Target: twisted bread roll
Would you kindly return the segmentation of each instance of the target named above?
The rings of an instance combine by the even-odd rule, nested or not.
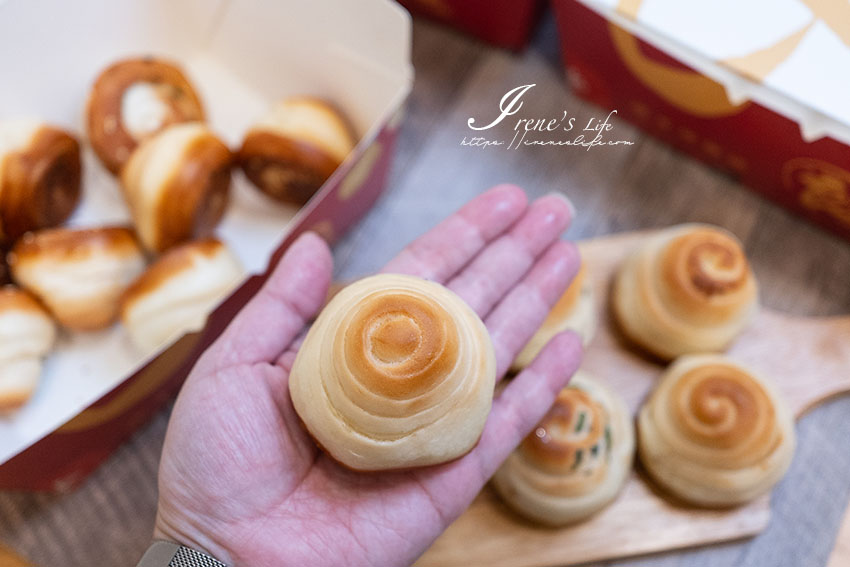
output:
[[[143,245],[151,251],[161,252],[179,243],[210,235],[223,215],[228,202],[232,156],[228,148],[201,123],[188,123],[171,126],[141,144],[124,167],[121,178],[125,198],[130,208],[137,233]]]
[[[478,441],[491,406],[495,381],[496,361],[489,334],[481,320],[457,295],[438,284],[407,275],[383,274],[362,279],[344,288],[327,304],[308,333],[292,367],[289,384],[294,407],[312,436],[335,460],[354,470],[396,469],[443,463],[467,453]]]
[[[270,113],[248,131],[238,154],[239,161],[247,177],[263,192],[280,201],[304,205],[324,183],[353,149],[356,142],[346,121],[333,106],[322,100],[306,97],[293,97],[279,102],[271,109]]]
[[[572,330],[580,335],[585,346],[589,343],[595,333],[596,321],[592,284],[586,277],[586,270],[583,263],[579,271],[565,292],[553,307],[539,329],[532,337],[513,362],[511,368],[512,372],[519,372],[533,361],[537,355],[554,335],[565,330]]]
[[[579,371],[568,386],[560,392],[553,406],[536,428],[507,459],[493,477],[493,485],[505,502],[514,510],[532,520],[549,525],[563,525],[583,519],[605,507],[616,497],[629,474],[634,455],[635,441],[631,415],[623,400],[584,372]]]
[[[25,235],[13,248],[7,257],[15,281],[38,297],[62,325],[75,330],[96,330],[107,326],[113,322],[118,312],[119,298],[128,285],[144,270],[145,258],[131,230],[119,226],[94,229],[49,229]]]
[[[670,359],[683,354],[724,350],[749,322],[757,308],[757,284],[741,245],[733,235],[716,227],[690,224],[673,227],[652,238],[626,261],[617,276],[612,297],[614,313],[624,333],[633,341],[661,358]]]
[[[90,141],[95,152],[107,169],[114,174],[118,174],[139,143],[172,124],[204,120],[204,112],[199,98],[192,85],[177,66],[167,61],[147,57],[129,59],[117,62],[103,71],[95,81],[87,103],[87,128]]]
[[[77,205],[80,197],[81,170],[80,147],[76,139],[64,131],[36,121],[15,120],[0,123],[0,242],[10,242],[18,238],[28,231],[58,225],[68,217]]]
[[[18,408],[30,398],[36,387],[42,370],[42,360],[50,350],[55,340],[56,333],[55,324],[40,304],[27,293],[12,286],[5,286],[0,289],[0,411],[6,411]]]
[[[237,259],[223,243],[215,239],[204,239],[179,246],[168,251],[150,266],[126,291],[121,302],[121,318],[134,344],[146,353],[150,353],[185,333],[199,330],[203,327],[208,316],[218,305],[244,279],[244,273]]]
[[[638,416],[639,448],[642,461],[652,476],[663,486],[685,500],[704,506],[728,506],[747,502],[768,491],[784,475],[792,460],[795,442],[794,424],[791,413],[769,383],[721,355],[696,355],[679,358],[666,372]]]

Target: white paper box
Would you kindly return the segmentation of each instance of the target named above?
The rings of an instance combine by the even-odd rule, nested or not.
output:
[[[376,140],[399,111],[412,83],[409,16],[391,0],[49,0],[0,0],[0,118],[37,117],[65,128],[84,138],[83,112],[88,91],[99,72],[117,59],[148,54],[172,59],[182,66],[202,98],[211,126],[231,147],[237,147],[245,130],[278,98],[295,94],[315,95],[334,101],[349,117],[360,140],[357,148],[315,198],[301,210],[273,203],[250,185],[241,173],[234,171],[232,203],[216,233],[232,247],[250,274],[263,273],[272,254],[293,230],[302,229],[310,213],[325,208],[345,226],[354,220],[333,201],[350,172],[362,182],[377,160],[371,149],[367,166],[359,162],[370,146],[386,153],[392,149]],[[56,349],[46,362],[43,379],[33,399],[17,413],[0,419],[0,469],[0,487],[45,487],[61,480],[51,470],[40,471],[46,478],[17,480],[24,455],[6,463],[123,382],[149,359],[131,344],[125,330],[118,324],[106,331],[94,333],[63,332]],[[84,158],[84,198],[68,224],[76,227],[130,221],[116,182],[86,146]],[[60,477],[77,479],[89,471],[65,466]],[[348,186],[346,199],[356,191]]]

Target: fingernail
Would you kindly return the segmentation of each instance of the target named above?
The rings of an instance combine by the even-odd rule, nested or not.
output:
[[[575,206],[571,200],[563,193],[557,191],[553,191],[545,195],[557,198],[563,201],[567,206],[570,212],[570,218],[571,220],[576,218],[577,211]]]

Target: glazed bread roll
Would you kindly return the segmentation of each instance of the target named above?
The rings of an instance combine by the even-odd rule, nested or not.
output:
[[[106,69],[98,76],[89,95],[86,113],[86,121],[89,139],[95,152],[105,167],[114,174],[118,174],[139,143],[171,124],[204,120],[204,112],[199,98],[193,87],[180,69],[172,63],[151,57],[127,59],[117,62]]]
[[[307,97],[293,97],[278,102],[267,115],[249,130],[238,153],[239,162],[249,180],[266,194],[280,201],[301,205],[307,202],[338,167],[355,146],[356,141],[344,117],[329,102]]]
[[[100,329],[110,325],[117,315],[120,296],[129,284],[144,270],[145,257],[131,230],[123,227],[108,227],[93,229],[74,229],[58,228],[29,233],[19,240],[8,255],[9,264],[15,281],[39,298],[61,324],[71,329],[84,331]]]
[[[439,284],[407,275],[383,274],[364,278],[344,288],[325,307],[309,331],[294,362],[288,382],[293,404],[308,431],[333,459],[354,470],[376,470],[407,468],[446,462],[467,453],[477,442],[490,409],[494,390],[496,366],[495,355],[487,329],[477,315],[459,297]]]
[[[74,137],[64,131],[37,121],[25,120],[0,121],[0,243],[13,241],[29,231],[58,225],[68,217],[79,202],[81,177],[80,145]]]
[[[560,392],[553,406],[536,428],[507,459],[493,477],[493,486],[508,505],[522,515],[534,521],[553,526],[569,524],[588,517],[612,502],[624,484],[631,470],[635,447],[634,431],[630,412],[621,398],[585,372],[579,371],[568,386]]]
[[[665,373],[638,416],[640,456],[647,470],[658,483],[682,499],[702,506],[723,507],[744,503],[768,491],[784,474],[791,463],[795,442],[793,416],[770,384],[747,369],[720,355],[695,355],[679,358]]]
[[[624,263],[616,278],[612,298],[613,311],[624,333],[634,342],[659,357],[668,360],[684,354],[723,351],[742,331],[755,313],[758,303],[756,281],[740,243],[733,235],[717,227],[689,224],[670,228],[653,237]]]
[[[208,316],[244,279],[244,272],[239,262],[225,244],[215,239],[209,238],[185,244],[172,249],[155,261],[126,291],[121,302],[121,318],[134,344],[142,351],[149,354],[186,333],[200,330],[204,325]]]
[[[565,330],[571,330],[580,335],[585,346],[591,341],[596,328],[596,319],[592,284],[586,276],[586,269],[583,263],[578,272],[568,288],[554,306],[540,327],[516,358],[511,366],[511,370],[517,373],[530,364],[537,355],[554,335]]]
[[[201,123],[189,123],[171,126],[141,144],[126,165],[121,177],[124,196],[129,206],[140,242],[150,251],[161,252],[177,244],[210,235],[224,214],[228,201],[232,156],[228,148]]]
[[[43,359],[51,349],[55,340],[56,330],[53,321],[41,305],[27,293],[12,286],[3,286],[0,290],[0,411],[8,411],[18,408],[29,399],[37,386],[42,369]]]

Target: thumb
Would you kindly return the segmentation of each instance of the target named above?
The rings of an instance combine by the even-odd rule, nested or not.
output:
[[[286,349],[310,319],[314,317],[324,303],[333,272],[333,259],[326,242],[314,233],[306,232],[293,243],[280,260],[263,286],[235,317],[215,343],[209,349],[218,367],[273,361]]]

